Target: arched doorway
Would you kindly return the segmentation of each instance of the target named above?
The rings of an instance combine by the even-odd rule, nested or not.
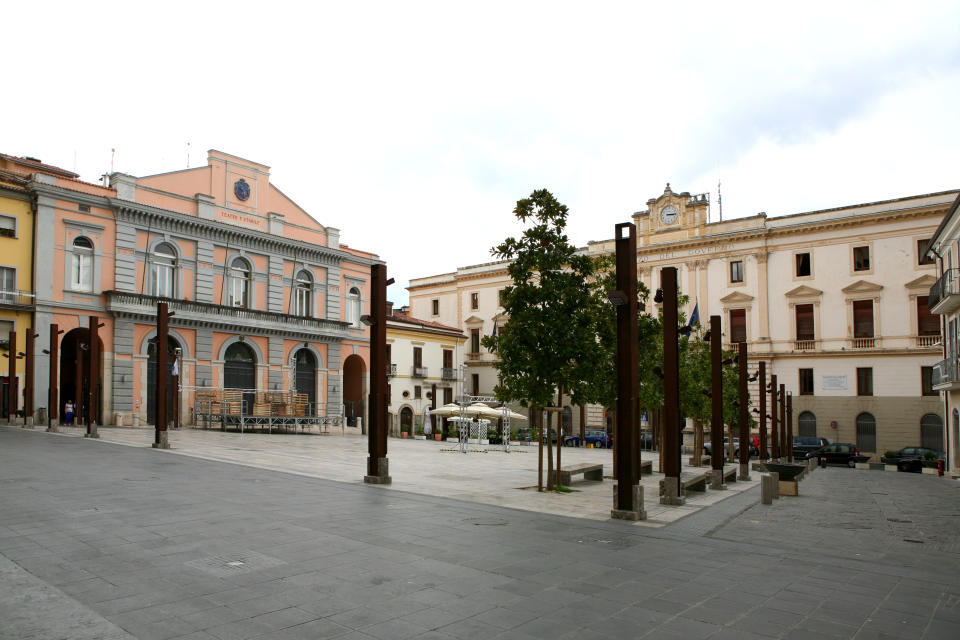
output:
[[[224,357],[224,389],[244,389],[243,400],[243,412],[249,414],[252,410],[255,400],[256,378],[256,360],[253,351],[245,344],[241,342],[235,342],[227,347]]]
[[[87,373],[90,353],[89,342],[89,328],[75,328],[64,335],[60,347],[60,377],[58,414],[63,416],[63,407],[67,401],[72,400],[76,408],[74,420],[76,424],[86,420],[88,409],[87,405],[89,389],[89,381]],[[101,359],[95,390],[95,409],[102,406],[102,361]],[[98,353],[102,354],[103,342],[98,338]],[[94,414],[94,421],[102,425],[101,416]]]
[[[400,427],[402,432],[406,426],[407,432],[413,433],[413,410],[409,407],[403,407],[400,412]]]
[[[876,452],[876,421],[873,415],[867,412],[859,414],[856,418],[856,446],[862,452]]]
[[[295,389],[297,394],[307,394],[310,405],[310,412],[313,416],[317,414],[316,400],[316,376],[317,362],[315,357],[309,349],[303,348],[298,350],[295,356]]]
[[[344,377],[343,384],[343,396],[344,410],[348,426],[356,426],[356,419],[364,417],[365,413],[363,404],[365,363],[359,355],[354,354],[346,358],[344,362],[343,373]],[[362,427],[365,434],[367,425],[366,420],[362,420]]]
[[[157,408],[155,399],[157,383],[157,344],[151,341],[148,346],[147,377],[147,424],[156,425],[156,412]],[[173,423],[174,397],[177,391],[173,386],[172,368],[175,355],[175,349],[180,348],[180,344],[173,338],[168,336],[168,348],[166,368],[167,392],[167,416],[169,422]]]
[[[921,447],[932,449],[936,451],[944,451],[943,422],[939,415],[932,413],[928,413],[921,417]]]
[[[809,411],[802,411],[798,418],[798,436],[807,437],[816,437],[816,415]]]

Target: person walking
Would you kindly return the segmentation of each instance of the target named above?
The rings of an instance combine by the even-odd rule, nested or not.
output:
[[[74,405],[72,399],[67,401],[65,405],[64,409],[65,425],[72,425],[74,416]]]

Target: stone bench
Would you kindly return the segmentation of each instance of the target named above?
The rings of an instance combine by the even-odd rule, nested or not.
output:
[[[687,491],[691,491],[706,492],[708,475],[706,472],[694,472],[692,473],[681,473],[680,480],[681,494],[685,495]],[[660,495],[664,495],[664,480],[661,480],[659,485]]]
[[[733,466],[723,468],[723,477],[725,483],[737,481],[737,468]]]
[[[700,466],[705,466],[709,467],[711,463],[711,456],[705,454],[700,457]],[[688,458],[688,466],[697,466],[697,455],[693,455]]]
[[[584,463],[580,464],[562,467],[557,474],[559,477],[559,483],[555,482],[549,484],[560,484],[566,486],[570,486],[573,475],[583,475],[584,480],[599,481],[603,481],[603,464],[596,464]]]
[[[652,475],[653,471],[653,464],[651,460],[640,461],[640,475]]]

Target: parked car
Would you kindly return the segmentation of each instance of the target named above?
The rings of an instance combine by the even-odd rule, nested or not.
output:
[[[868,462],[869,456],[861,455],[859,451],[855,445],[850,443],[833,443],[809,453],[805,457],[820,460],[825,457],[827,464],[841,464],[853,468],[857,462]]]
[[[806,459],[809,453],[816,451],[829,445],[830,441],[826,438],[821,437],[799,436],[793,436],[793,455],[794,459]]]
[[[749,455],[752,457],[759,456],[758,439],[752,436],[751,435],[749,442]],[[711,455],[712,447],[712,442],[705,437],[703,448],[704,455]],[[739,459],[739,437],[734,437],[734,459]],[[729,442],[729,437],[725,436],[724,439],[724,451],[727,450]]]
[[[890,455],[885,455],[883,459],[886,464],[896,464],[898,471],[921,473],[923,466],[925,460],[934,460],[945,458],[945,454],[939,451],[922,447],[906,447]]]
[[[600,430],[586,430],[584,439],[587,444],[591,444],[595,448],[609,448],[612,444],[612,437],[604,431]],[[572,435],[564,438],[564,446],[581,446],[579,435]]]

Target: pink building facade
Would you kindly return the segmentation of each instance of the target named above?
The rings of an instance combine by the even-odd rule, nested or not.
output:
[[[36,195],[36,308],[34,326],[45,349],[51,322],[62,328],[59,406],[82,397],[88,381],[82,376],[90,316],[100,317],[100,362],[95,411],[100,423],[153,424],[154,414],[156,302],[167,299],[170,310],[170,356],[177,356],[180,379],[179,416],[181,424],[190,424],[197,389],[244,389],[245,412],[252,408],[254,391],[293,391],[308,395],[312,415],[346,415],[349,421],[364,416],[369,355],[369,333],[359,319],[368,307],[370,267],[378,257],[340,244],[340,230],[322,225],[270,182],[270,167],[212,150],[205,166],[145,177],[114,173],[107,188],[73,179],[37,173],[30,184]],[[49,370],[41,357],[36,364],[35,396],[46,399]]]

